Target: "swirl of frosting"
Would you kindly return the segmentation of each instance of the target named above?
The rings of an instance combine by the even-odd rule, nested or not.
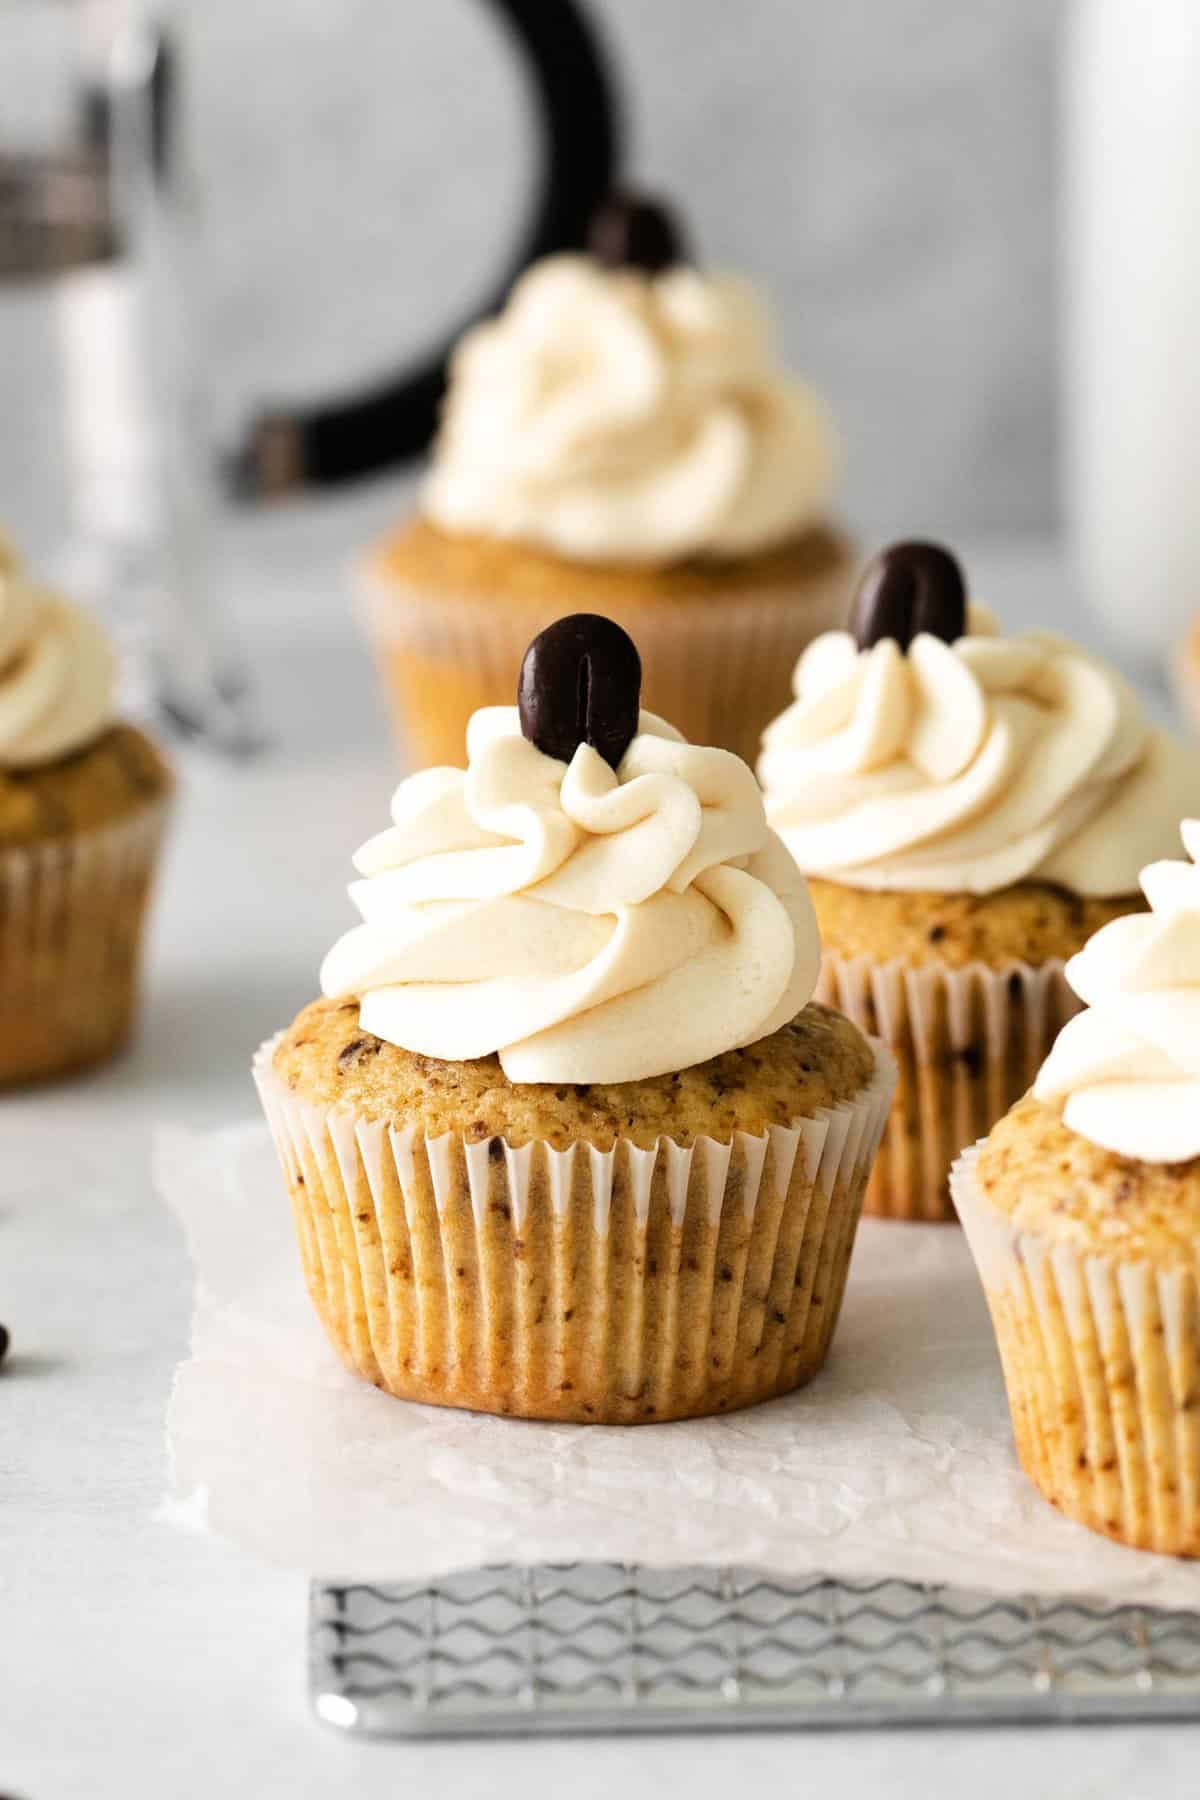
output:
[[[411,1051],[458,1062],[498,1052],[505,1074],[514,1082],[623,1082],[674,1072],[767,1036],[789,1021],[811,998],[819,967],[819,936],[806,884],[767,822],[752,772],[730,752],[688,745],[671,727],[647,712],[616,773],[591,746],[581,744],[569,765],[542,753],[522,736],[515,707],[477,711],[468,730],[469,769],[434,768],[402,782],[392,802],[393,827],[367,843],[353,860],[363,878],[349,890],[365,921],[334,945],[321,970],[325,995],[359,997],[362,1029]]]
[[[12,548],[0,537],[0,768],[18,769],[56,760],[94,741],[114,720],[115,662],[107,636],[95,619],[27,579]]]
[[[1041,1100],[1064,1100],[1063,1117],[1069,1128],[1115,1154],[1155,1163],[1174,1163],[1200,1156],[1200,867],[1200,820],[1187,820],[1180,829],[1191,862],[1160,861],[1143,870],[1141,884],[1152,911],[1116,919],[1100,929],[1066,966],[1066,977],[1087,1008],[1064,1026],[1037,1078],[1033,1093]]]
[[[839,461],[830,421],[817,396],[778,366],[763,310],[744,281],[676,266],[653,278],[629,269],[609,270],[583,256],[557,256],[539,263],[516,284],[503,314],[466,334],[453,359],[447,407],[422,505],[428,517],[446,530],[519,540],[580,561],[659,563],[690,556],[738,556],[778,544],[816,524],[829,508]]]
[[[796,666],[795,703],[768,728],[759,765],[770,819],[803,870],[858,888],[986,894],[1029,878],[1053,882],[1086,897],[1135,893],[1139,870],[1173,845],[1177,819],[1200,790],[1200,758],[1150,725],[1127,682],[1081,649],[1047,632],[1002,639],[984,608],[971,608],[968,633],[951,645],[925,633],[905,653],[889,638],[861,652],[848,632],[827,633],[813,642]]]

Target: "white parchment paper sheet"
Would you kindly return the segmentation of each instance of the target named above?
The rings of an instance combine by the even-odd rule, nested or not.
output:
[[[1200,1606],[1200,1567],[1127,1550],[1067,1523],[1041,1499],[1016,1466],[995,1344],[969,1254],[958,1228],[865,1222],[861,1229],[841,1325],[827,1370],[800,1394],[726,1418],[628,1429],[523,1423],[400,1403],[345,1373],[327,1344],[303,1291],[285,1192],[265,1126],[254,1124],[206,1134],[164,1129],[155,1147],[158,1187],[185,1229],[197,1272],[191,1355],[178,1369],[168,1417],[172,1475],[165,1511],[181,1523],[212,1530],[306,1573],[361,1579],[417,1579],[491,1562],[602,1559],[652,1564],[737,1563],[792,1573],[907,1577],[1010,1592],[1099,1594],[1163,1605]]]

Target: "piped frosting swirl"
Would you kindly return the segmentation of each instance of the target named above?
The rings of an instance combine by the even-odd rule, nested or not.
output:
[[[115,660],[107,635],[96,619],[28,579],[12,547],[0,536],[0,768],[15,770],[52,762],[90,744],[113,723],[116,680]]]
[[[984,608],[971,608],[967,634],[952,644],[923,633],[904,651],[888,637],[861,651],[847,632],[825,633],[802,655],[794,677],[795,702],[767,731],[758,771],[767,792],[767,814],[804,871],[864,889],[988,893],[1026,879],[1040,879],[1092,897],[1135,893],[1139,869],[1173,844],[1177,818],[1200,796],[1200,758],[1151,726],[1130,686],[1115,672],[1066,639],[1040,632],[1003,639]]]
[[[1152,1163],[1174,1163],[1200,1156],[1200,867],[1200,820],[1188,820],[1180,828],[1191,862],[1160,861],[1143,870],[1141,885],[1152,910],[1114,920],[1102,928],[1067,965],[1065,976],[1088,1008],[1066,1024],[1039,1074],[1033,1091],[1038,1099],[1063,1102],[1063,1121],[1074,1131],[1116,1154]]]
[[[742,280],[676,265],[652,277],[631,269],[607,269],[583,255],[544,259],[516,283],[503,314],[466,334],[454,356],[444,421],[422,502],[427,516],[447,531],[519,540],[578,561],[655,564],[688,557],[737,557],[777,545],[821,522],[832,498],[840,459],[826,411],[810,388],[786,375],[774,354],[768,322],[753,291]]]
[[[354,861],[362,877],[350,890],[364,921],[333,946],[321,973],[325,995],[359,997],[362,1029],[410,1051],[458,1062],[497,1052],[506,1075],[515,1082],[622,1082],[676,1071],[768,1036],[792,1018],[811,998],[819,967],[819,936],[806,884],[767,822],[752,772],[729,752],[689,745],[664,722],[643,711],[638,732],[615,771],[585,742],[565,764],[524,739],[515,707],[476,712],[468,731],[468,770],[435,768],[402,782],[392,802],[393,826],[363,846]]]

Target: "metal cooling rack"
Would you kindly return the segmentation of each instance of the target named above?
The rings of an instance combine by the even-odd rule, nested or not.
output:
[[[320,1718],[349,1732],[406,1737],[792,1726],[844,1726],[1200,1716],[1200,1614],[1066,1600],[1014,1599],[896,1581],[854,1583],[818,1578],[787,1580],[739,1569],[653,1570],[609,1564],[485,1568],[424,1585],[314,1584],[311,1591],[310,1666],[313,1704]]]

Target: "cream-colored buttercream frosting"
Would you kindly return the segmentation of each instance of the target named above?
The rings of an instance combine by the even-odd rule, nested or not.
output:
[[[1065,968],[1068,981],[1088,1008],[1063,1027],[1033,1089],[1039,1100],[1064,1100],[1064,1123],[1089,1140],[1120,1155],[1154,1163],[1172,1163],[1200,1156],[1200,867],[1200,820],[1188,820],[1180,828],[1191,862],[1161,861],[1143,870],[1141,884],[1152,911],[1116,919],[1097,932]]]
[[[1142,866],[1174,845],[1178,817],[1200,802],[1200,757],[1150,725],[1130,687],[1117,673],[1069,641],[1045,632],[1002,638],[985,610],[972,607],[968,634],[953,644],[921,634],[905,653],[889,638],[861,652],[848,632],[825,633],[801,656],[794,678],[795,703],[768,728],[759,765],[770,820],[803,870],[858,888],[986,894],[1029,878],[1053,882],[1086,897],[1133,894]]]
[[[402,782],[392,802],[393,826],[359,850],[351,893],[365,921],[334,945],[321,971],[326,996],[358,996],[363,1029],[410,1051],[461,1062],[496,1052],[513,1082],[620,1082],[676,1071],[772,1034],[811,998],[819,967],[819,937],[807,886],[767,822],[752,771],[729,752],[690,745],[647,712],[616,773],[591,746],[581,745],[569,765],[544,754],[522,736],[515,707],[477,711],[468,729],[468,769],[434,768]]]
[[[610,270],[583,256],[557,256],[540,262],[517,283],[502,314],[467,333],[453,358],[446,411],[422,501],[426,514],[444,530],[519,540],[578,561],[659,563],[692,556],[733,557],[772,547],[812,526],[828,513],[840,460],[828,413],[812,391],[782,370],[773,349],[768,321],[753,291],[743,280],[678,266],[652,277],[633,270]]]
[[[114,720],[115,660],[106,634],[94,619],[65,600],[36,585],[27,576],[10,544],[0,535],[0,768],[19,769],[54,761],[92,743]]]

